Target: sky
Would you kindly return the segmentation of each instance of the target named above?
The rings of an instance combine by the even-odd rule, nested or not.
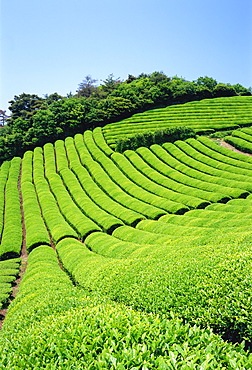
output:
[[[252,87],[252,0],[70,0],[0,0],[1,5],[0,10],[0,109],[8,111],[8,101],[23,93],[34,94],[42,96],[56,92],[64,96],[75,93],[85,76],[90,75],[100,83],[110,75],[125,81],[129,74],[137,76],[141,73],[151,73],[155,71],[163,71],[168,77],[177,76],[191,81],[203,76],[213,77],[219,82],[234,84],[239,83],[246,87]]]

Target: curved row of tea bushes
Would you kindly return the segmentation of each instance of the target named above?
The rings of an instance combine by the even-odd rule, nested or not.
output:
[[[109,213],[101,208],[94,202],[91,199],[86,193],[79,182],[75,175],[71,170],[66,168],[66,169],[60,171],[60,175],[62,179],[67,190],[74,201],[85,215],[89,218],[96,224],[104,231],[110,233],[117,227],[120,225],[123,225],[123,222],[118,218]]]
[[[173,202],[154,194],[150,191],[146,190],[139,185],[134,182],[123,173],[113,161],[109,158],[95,145],[91,131],[85,131],[84,136],[84,142],[87,148],[90,152],[94,158],[103,168],[107,173],[112,180],[116,183],[127,193],[132,197],[136,198],[141,201],[151,205],[157,208],[162,209],[167,212],[176,213],[183,213],[187,208],[181,204],[177,204]],[[113,155],[116,158],[121,155],[118,152]]]
[[[177,169],[181,166],[180,168],[185,172],[187,176],[194,176],[192,181],[198,181],[202,182],[201,187],[203,189],[224,194],[228,197],[234,198],[247,196],[250,192],[244,187],[243,189],[243,183],[237,181],[233,181],[229,179],[223,178],[217,176],[211,175],[211,171],[214,173],[216,169],[211,170],[208,166],[204,164],[190,156],[190,154],[185,152],[188,148],[184,146],[185,142],[176,142],[175,144],[165,143],[162,148],[168,153],[162,152],[162,159],[167,165],[171,163],[175,163]],[[161,152],[161,148],[155,148],[155,154]],[[250,183],[246,184],[250,189]],[[190,147],[188,151],[190,153]],[[206,170],[209,173],[205,173]],[[151,147],[152,151],[154,149]]]
[[[84,239],[88,234],[92,232],[101,230],[99,226],[83,213],[77,205],[73,201],[69,193],[65,187],[60,176],[55,173],[53,174],[51,173],[48,178],[49,185],[61,212],[68,223],[78,234],[79,238]]]
[[[45,176],[44,165],[44,161],[43,152],[41,147],[36,147],[33,152],[33,179],[34,183],[35,183],[40,180],[44,180]]]
[[[251,143],[246,140],[242,139],[238,137],[232,136],[227,136],[223,139],[225,139],[225,141],[239,150],[247,153],[252,154],[252,143]]]
[[[226,142],[232,145],[236,148],[242,151],[252,154],[252,132],[251,128],[243,128],[245,129],[237,130],[236,130],[232,132],[232,136],[226,136],[224,139]]]
[[[27,251],[30,252],[34,248],[42,244],[50,245],[50,237],[43,219],[38,201],[37,196],[33,182],[32,170],[33,166],[33,152],[27,151],[24,155],[22,160],[21,179],[21,192],[23,212],[25,232],[25,243]]]
[[[142,174],[146,177],[144,178],[151,180],[152,184],[156,184],[156,191],[162,196],[172,200],[177,201],[184,204],[190,208],[202,208],[206,207],[209,203],[209,201],[204,200],[196,196],[190,195],[191,189],[188,189],[188,193],[183,193],[184,186],[181,190],[173,180],[159,172],[154,168],[152,167],[146,162],[143,159],[137,152],[129,150],[124,152],[124,156],[128,159],[132,166],[132,172],[136,173],[140,176]],[[218,201],[222,198],[218,197],[214,198],[214,194],[212,194],[211,201]]]
[[[103,151],[109,158],[114,152],[107,143],[105,139],[103,134],[102,129],[101,127],[96,127],[93,131],[93,136],[95,143],[99,149]]]
[[[213,213],[212,218],[208,217],[207,219],[198,217],[175,217],[178,215],[166,215],[162,216],[159,220],[160,222],[164,222],[169,224],[175,224],[183,226],[187,226],[188,227],[193,226],[199,227],[197,226],[209,227],[218,229],[219,228],[226,228],[232,227],[236,228],[241,227],[250,227],[252,223],[252,219],[251,217],[247,218],[235,219],[226,218],[220,219],[219,217],[217,220]]]
[[[251,237],[246,244],[246,238],[242,243],[236,238],[222,237],[222,245],[219,238],[217,243],[199,244],[184,243],[172,248],[168,245],[157,248],[145,245],[141,248],[135,249],[133,243],[126,243],[129,253],[132,246],[132,256],[137,255],[137,258],[130,258],[130,254],[125,258],[117,258],[105,257],[89,250],[76,240],[65,238],[57,244],[57,251],[64,266],[76,282],[84,288],[107,296],[112,299],[126,304],[139,310],[156,313],[163,312],[169,316],[170,312],[186,321],[212,327],[217,332],[227,339],[238,341],[245,337],[249,342],[252,336],[251,303],[250,297],[251,289]],[[104,248],[104,253],[106,253],[102,239],[108,238],[111,252],[113,255],[113,246],[110,235],[90,235],[87,240],[99,243],[96,250]],[[115,249],[122,243],[118,241],[115,245]],[[146,252],[146,248],[150,248],[150,256]],[[156,258],[152,258],[152,250]],[[152,222],[163,224],[159,221]]]
[[[18,188],[18,183],[20,174],[21,158],[15,156],[11,161],[7,180],[5,190],[5,200],[4,223],[0,248],[0,259],[2,259],[18,257],[21,250],[23,236],[22,225],[22,221],[20,205],[20,196]]]
[[[186,143],[193,147],[196,151],[200,152],[200,156],[197,154],[197,160],[222,171],[221,176],[229,178],[233,175],[233,179],[237,181],[248,182],[250,181],[252,174],[252,162],[249,170],[245,165],[244,167],[244,162],[239,161],[239,165],[235,160],[226,156],[217,155],[217,153],[212,150],[199,140],[187,140]]]
[[[107,143],[114,148],[116,141],[123,137],[128,137],[140,132],[146,132],[152,130],[160,129],[178,125],[185,125],[193,128],[197,132],[208,131],[206,130],[234,129],[246,125],[251,124],[252,120],[251,105],[252,100],[250,96],[234,97],[208,99],[182,104],[169,106],[165,108],[149,110],[145,112],[136,114],[124,120],[106,125],[102,130]]]
[[[51,177],[49,176],[56,173],[56,167],[55,154],[54,147],[52,143],[48,143],[43,146],[44,163],[45,173],[45,177],[47,178]]]
[[[217,144],[210,139],[206,137],[202,136],[198,136],[198,140],[206,146],[213,150],[211,151],[216,153],[212,154],[215,156],[217,152],[217,155],[221,154],[222,156],[222,160],[223,162],[223,157],[225,157],[225,161],[231,161],[228,163],[230,163],[239,167],[245,168],[251,170],[252,162],[252,158],[241,153],[236,152]]]
[[[80,183],[83,188],[91,200],[95,203],[101,208],[105,211],[120,219],[126,224],[133,225],[137,224],[140,220],[146,218],[138,212],[132,210],[127,208],[114,200],[100,188],[92,178],[88,172],[85,167],[80,164],[74,163],[72,167],[72,171],[74,172]]]
[[[34,182],[35,187],[38,199],[41,209],[42,215],[52,238],[53,242],[56,243],[60,240],[65,237],[70,236],[78,238],[78,234],[76,232],[68,223],[63,216],[60,211],[53,195],[50,190],[47,180],[41,178]]]
[[[88,171],[90,175],[95,181],[98,186],[102,189],[102,191],[112,198],[116,202],[117,202],[123,206],[134,211],[143,215],[143,218],[147,217],[148,218],[154,219],[166,213],[165,211],[150,204],[148,204],[136,198],[124,191],[124,187],[122,184],[121,188],[109,175],[100,164],[93,160],[92,156],[84,145],[83,136],[77,134],[74,139],[76,147],[83,165]],[[116,168],[116,174],[121,173],[119,169],[115,166],[112,168]],[[110,159],[109,161],[110,165],[112,163]]]
[[[238,187],[244,186],[244,188],[248,190],[252,189],[250,184],[251,178],[251,171],[248,171],[245,169],[239,173],[239,169],[236,169],[236,167],[230,165],[224,164],[218,161],[214,160],[207,156],[207,152],[203,154],[199,152],[200,144],[195,140],[188,140],[184,143],[180,141],[176,142],[176,145],[182,150],[189,156],[195,159],[199,164],[199,168],[206,173],[210,174],[211,176],[223,178],[223,182],[225,185],[224,179],[228,179],[228,184],[233,187],[237,186]]]
[[[4,261],[0,261],[0,310],[8,300],[12,292],[12,284],[16,279],[19,273],[20,261],[19,257],[15,259],[9,259]]]
[[[33,249],[41,244],[50,245],[50,238],[48,232],[41,214],[41,210],[38,201],[36,192],[33,183],[26,181],[22,181],[21,188],[23,203],[24,220],[25,228],[25,234],[26,248],[29,253]]]
[[[63,140],[57,140],[54,144],[56,159],[56,165],[58,173],[61,169],[68,168],[69,164],[68,159],[66,153],[65,144]]]
[[[4,161],[0,168],[0,237],[2,234],[2,232],[4,224],[4,218],[5,200],[5,190],[8,177],[9,169],[10,165],[10,161]]]
[[[248,141],[248,143],[252,143],[252,133],[250,128],[249,127],[247,131],[244,131],[244,129],[238,130],[236,130],[232,132],[232,136],[240,138],[244,140]]]
[[[171,156],[163,149],[163,153],[170,158],[164,163],[164,158],[160,159],[157,155],[157,152],[152,149],[157,148],[162,151],[162,147],[153,145],[150,149],[142,147],[137,149],[136,153],[140,155],[144,162],[155,169],[161,174],[168,178],[170,182],[170,189],[188,195],[197,197],[211,202],[224,201],[228,200],[229,196],[224,193],[220,192],[220,186],[214,184],[210,184],[204,181],[191,177],[188,173],[188,175],[181,170],[185,170],[183,164]]]
[[[188,208],[177,200],[172,200],[169,198],[174,197],[168,189],[163,188],[150,180],[143,175],[138,171],[135,168],[131,163],[126,157],[119,153],[114,153],[111,157],[113,161],[116,165],[129,180],[133,182],[141,188],[155,195],[155,199],[152,194],[149,198],[151,203],[158,206],[163,209],[170,213],[182,214],[188,210]],[[152,196],[155,201],[155,204],[151,202]]]
[[[42,369],[42,368],[63,370],[64,369],[122,369],[145,368],[152,369],[185,368],[199,370],[206,366],[210,370],[220,370],[225,367],[231,370],[250,368],[251,356],[243,350],[242,345],[234,346],[224,341],[210,330],[206,330],[187,324],[183,324],[181,320],[174,318],[169,320],[162,315],[146,314],[138,312],[126,307],[86,293],[72,285],[68,277],[59,267],[55,252],[52,248],[41,246],[32,251],[28,259],[28,266],[20,287],[20,291],[15,301],[11,304],[0,335],[1,352],[0,357],[0,366],[7,370],[17,368],[21,370]]]
[[[27,151],[26,153],[25,151],[23,158],[22,157],[21,175],[21,187],[23,182],[28,182],[32,183],[33,181],[33,152],[31,151]]]

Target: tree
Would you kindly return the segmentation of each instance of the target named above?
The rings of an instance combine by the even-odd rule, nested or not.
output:
[[[19,95],[20,96],[15,95],[13,100],[9,101],[10,104],[9,109],[12,113],[11,118],[9,121],[9,124],[13,124],[11,123],[17,118],[29,119],[35,114],[37,110],[41,108],[45,100],[45,99],[42,98],[34,94],[29,94],[23,93]]]
[[[211,91],[212,91],[217,84],[217,81],[211,77],[210,77],[204,76],[206,77],[199,77],[196,81],[192,81],[194,82],[198,85],[203,86],[207,88]]]
[[[167,80],[169,81],[170,79],[162,72],[164,71],[158,72],[156,71],[151,74],[150,75],[149,77],[150,81],[154,82],[156,84],[160,82],[162,82]]]
[[[237,95],[237,94],[233,86],[224,84],[222,83],[218,83],[213,90],[214,96],[215,97],[229,97]]]
[[[106,80],[102,80],[103,84],[101,85],[101,89],[107,94],[109,94],[115,89],[117,84],[121,83],[120,78],[121,77],[119,77],[115,79],[113,74],[110,74],[107,78]]]
[[[56,92],[54,93],[49,95],[47,94],[43,95],[45,96],[46,103],[49,105],[56,101],[62,100],[64,98]]]
[[[79,97],[88,97],[92,95],[97,90],[97,86],[95,85],[97,81],[96,79],[91,79],[93,78],[89,75],[87,75],[84,79],[79,85],[79,86],[78,90],[76,90],[78,98]]]
[[[246,88],[239,84],[236,84],[232,86],[235,90],[237,94],[244,96],[247,95],[247,96],[251,95],[251,88],[249,89],[250,88]]]
[[[0,126],[4,126],[6,121],[6,120],[10,117],[6,115],[6,110],[0,110]]]

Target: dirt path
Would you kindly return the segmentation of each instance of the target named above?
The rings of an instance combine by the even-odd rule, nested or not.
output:
[[[244,155],[251,156],[252,156],[252,154],[244,152],[241,151],[237,149],[233,146],[229,144],[223,140],[217,140],[218,144],[221,145],[221,146],[236,152]]]

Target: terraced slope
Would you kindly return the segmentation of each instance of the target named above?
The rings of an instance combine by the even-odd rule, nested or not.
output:
[[[174,126],[185,126],[193,128],[197,133],[208,132],[213,132],[221,129],[233,129],[252,124],[252,96],[236,96],[235,97],[208,99],[190,102],[185,104],[169,106],[167,108],[155,109],[133,115],[133,116],[124,120],[106,125],[103,129],[103,133],[106,140],[109,145],[114,149],[116,141],[124,137],[129,137],[136,134]]]
[[[251,273],[252,269],[251,237],[252,215],[252,158],[222,148],[204,137],[138,149],[120,154],[113,151],[106,141],[101,127],[73,137],[26,152],[22,160],[16,158],[2,165],[0,173],[1,198],[0,203],[0,216],[2,228],[0,264],[6,271],[2,299],[5,303],[11,288],[7,275],[14,276],[11,266],[19,261],[12,258],[19,255],[22,242],[21,210],[24,223],[23,234],[29,255],[28,266],[17,297],[10,305],[0,336],[0,368],[11,369],[55,368],[147,369],[252,369],[251,345],[252,335]],[[9,225],[9,209],[15,209],[13,223]]]
[[[226,136],[225,139],[226,142],[232,145],[236,148],[244,152],[252,154],[252,131],[251,127],[246,127],[246,128],[235,130],[232,132],[232,136]]]

